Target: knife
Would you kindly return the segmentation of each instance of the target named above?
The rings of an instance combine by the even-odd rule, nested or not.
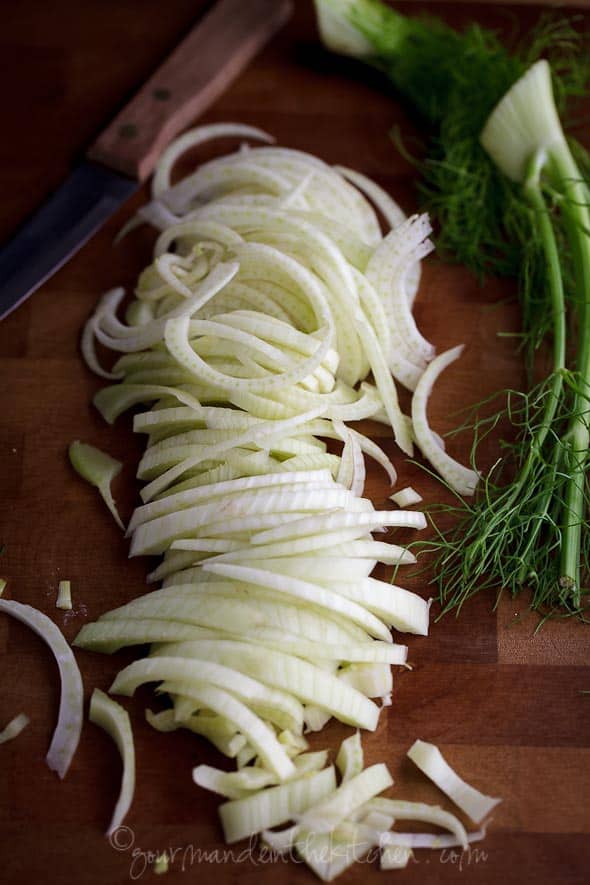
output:
[[[212,104],[290,16],[291,0],[220,0],[193,29],[124,108],[98,137],[84,159],[59,188],[0,251],[0,320],[10,313],[71,257],[150,175],[162,151],[174,137]]]

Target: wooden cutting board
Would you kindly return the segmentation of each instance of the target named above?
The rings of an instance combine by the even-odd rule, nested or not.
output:
[[[450,805],[403,757],[415,737],[437,743],[457,770],[486,792],[502,796],[485,843],[470,855],[417,853],[416,862],[397,877],[409,883],[583,883],[590,872],[590,695],[590,632],[575,623],[552,623],[533,639],[533,622],[508,600],[493,613],[491,598],[481,597],[455,617],[433,624],[430,638],[409,638],[412,671],[396,673],[394,700],[375,734],[363,736],[367,761],[386,761],[396,779],[395,796]],[[82,366],[78,351],[80,328],[102,290],[120,283],[129,287],[148,259],[152,236],[142,229],[114,249],[113,237],[146,195],[131,201],[76,257],[0,327],[1,414],[0,439],[1,540],[6,546],[0,572],[9,581],[6,596],[38,607],[52,617],[71,641],[83,623],[143,592],[147,563],[127,558],[127,544],[93,490],[72,474],[65,457],[68,444],[76,437],[97,444],[126,463],[114,491],[126,518],[137,500],[134,469],[141,447],[126,418],[107,428],[89,402],[101,383]],[[24,626],[0,618],[0,725],[24,710],[32,722],[17,740],[0,748],[2,882],[117,883],[153,876],[150,865],[156,850],[175,851],[167,880],[231,883],[312,882],[311,873],[295,863],[269,865],[252,848],[225,857],[215,811],[218,800],[191,784],[190,769],[197,762],[220,763],[220,756],[200,739],[187,734],[158,735],[145,724],[143,710],[154,701],[150,690],[127,702],[136,735],[138,784],[126,838],[114,847],[103,837],[118,790],[120,763],[108,737],[88,724],[69,774],[62,784],[43,764],[58,704],[57,673],[47,649]],[[181,37],[207,3],[193,0],[90,2],[20,0],[3,19],[0,43],[3,90],[3,137],[0,141],[0,236],[7,236],[61,179],[84,146]],[[309,2],[298,2],[294,19],[206,116],[205,121],[239,120],[268,129],[280,144],[313,152],[327,161],[350,165],[377,179],[411,212],[416,208],[412,170],[395,151],[386,133],[395,122],[411,135],[412,126],[377,75],[318,49]],[[482,287],[465,271],[432,260],[427,260],[416,313],[420,328],[440,349],[465,341],[465,355],[441,381],[432,404],[431,421],[441,433],[453,426],[456,409],[508,384],[521,383],[521,365],[510,340],[496,334],[519,326],[516,310],[504,301],[514,287],[492,281]],[[498,27],[528,26],[537,13],[533,8],[436,4],[436,11],[458,24],[473,18]],[[108,657],[79,653],[87,697],[95,686],[105,689],[133,652]],[[380,440],[398,465],[401,486],[410,481],[430,502],[441,492],[401,458],[381,430]],[[58,581],[71,579],[75,610],[66,614],[54,608]],[[357,865],[342,881],[385,881],[375,862]],[[389,494],[384,477],[371,467],[367,491],[380,506]],[[313,743],[334,749],[349,730],[333,723]],[[469,439],[453,441],[452,450],[465,458]],[[423,582],[413,582],[425,596],[431,591]]]

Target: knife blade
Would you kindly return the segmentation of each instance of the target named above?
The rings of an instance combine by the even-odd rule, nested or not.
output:
[[[214,102],[262,47],[286,21],[291,11],[291,0],[220,0],[204,18],[198,23],[132,99],[99,136],[87,152],[86,157],[47,201],[0,251],[0,320],[17,307],[73,255],[140,186],[150,175],[161,153],[171,140]]]

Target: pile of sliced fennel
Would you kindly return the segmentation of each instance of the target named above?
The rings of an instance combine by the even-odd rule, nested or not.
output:
[[[478,475],[453,460],[427,422],[426,403],[439,372],[460,354],[458,347],[438,357],[415,325],[412,308],[420,276],[420,261],[431,249],[427,216],[406,218],[389,196],[360,173],[331,167],[309,154],[273,146],[247,147],[207,163],[174,185],[171,170],[182,152],[218,135],[271,141],[264,132],[237,124],[216,124],[187,132],[165,152],[153,180],[153,198],[128,227],[147,221],[160,230],[153,262],[141,275],[123,320],[117,315],[126,293],[118,288],[104,295],[83,331],[82,352],[91,369],[114,383],[98,392],[93,402],[109,424],[131,407],[146,406],[134,416],[134,430],[147,436],[147,448],[138,466],[142,502],[130,520],[131,555],[163,556],[148,578],[162,586],[109,612],[80,630],[75,645],[109,654],[125,646],[150,644],[150,653],[120,671],[109,691],[130,696],[140,684],[154,683],[168,705],[158,713],[146,712],[149,723],[163,732],[182,727],[206,737],[237,766],[233,774],[203,767],[195,769],[195,782],[229,798],[219,811],[228,842],[263,831],[266,842],[281,850],[295,849],[326,882],[348,865],[331,849],[326,867],[317,863],[317,847],[334,841],[354,846],[349,863],[372,845],[382,844],[385,867],[404,866],[414,845],[468,844],[463,825],[443,812],[420,818],[452,829],[452,837],[381,840],[396,818],[412,817],[411,803],[371,804],[392,782],[384,764],[364,769],[358,737],[344,743],[337,760],[343,781],[338,788],[326,752],[309,752],[304,732],[319,731],[332,717],[356,728],[376,730],[381,707],[391,703],[393,665],[405,665],[408,647],[393,641],[390,630],[427,635],[429,603],[416,594],[370,576],[377,563],[404,565],[414,561],[408,550],[372,536],[390,526],[419,530],[426,525],[422,512],[405,509],[378,510],[364,496],[365,454],[378,462],[395,485],[395,467],[376,443],[347,424],[368,418],[390,425],[399,449],[410,455],[415,444],[459,493],[472,494]],[[76,443],[81,460],[89,453],[91,465],[73,465],[100,490],[112,511],[113,462]],[[99,363],[96,342],[120,354],[111,370]],[[399,406],[397,383],[414,392],[410,417]],[[286,834],[272,834],[272,826],[296,821]],[[376,209],[391,229],[383,236]],[[404,489],[401,501],[418,501]]]

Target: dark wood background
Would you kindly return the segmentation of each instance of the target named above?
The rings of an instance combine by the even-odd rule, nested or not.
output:
[[[413,671],[396,674],[394,700],[376,733],[363,738],[368,761],[387,761],[397,781],[393,795],[450,805],[403,757],[415,737],[436,742],[463,775],[485,791],[502,796],[481,853],[462,860],[419,852],[417,862],[396,877],[408,882],[583,883],[590,874],[590,700],[589,631],[575,623],[551,623],[533,640],[534,619],[516,616],[525,606],[506,601],[493,613],[491,598],[482,596],[465,609],[459,620],[449,617],[433,625],[429,639],[409,638]],[[113,429],[105,426],[89,402],[101,383],[84,368],[77,349],[81,326],[102,290],[120,283],[129,287],[148,260],[152,236],[142,229],[113,249],[113,236],[146,195],[131,200],[89,245],[15,313],[0,324],[1,419],[0,424],[0,539],[6,546],[0,572],[10,582],[4,595],[36,606],[50,615],[71,640],[83,623],[143,592],[147,562],[127,559],[127,545],[95,492],[72,474],[65,457],[68,444],[76,438],[95,443],[126,463],[114,490],[126,518],[138,498],[134,470],[141,446],[123,417]],[[310,882],[311,874],[299,864],[269,866],[235,855],[233,860],[190,853],[223,848],[215,811],[218,800],[191,784],[190,769],[196,762],[220,763],[221,757],[197,737],[182,733],[159,735],[144,724],[143,709],[154,700],[147,690],[125,704],[131,713],[137,745],[137,792],[128,821],[131,843],[116,851],[103,836],[118,791],[120,764],[110,738],[88,724],[67,779],[62,784],[43,762],[58,708],[57,671],[44,645],[20,624],[0,618],[0,725],[24,710],[32,723],[16,741],[0,748],[0,879],[13,883],[118,883],[154,875],[146,866],[149,851],[178,849],[169,876],[173,881]],[[210,4],[188,0],[85,0],[21,1],[3,6],[0,48],[2,75],[2,137],[0,141],[0,238],[6,237],[63,178],[89,141]],[[416,207],[412,170],[395,151],[386,134],[394,122],[410,135],[412,127],[377,75],[319,50],[308,2],[297,2],[294,19],[205,117],[206,121],[238,120],[267,128],[281,144],[314,152],[325,160],[354,166],[379,181],[411,212]],[[466,272],[431,259],[427,262],[416,312],[420,327],[441,349],[465,341],[465,357],[442,379],[432,405],[432,422],[440,432],[452,428],[456,408],[522,377],[512,342],[495,334],[518,326],[516,311],[498,301],[512,294],[512,285],[490,282],[482,287]],[[437,11],[457,24],[473,18],[500,28],[528,27],[538,12],[531,8],[436,3]],[[87,698],[95,686],[105,689],[133,652],[110,657],[79,653]],[[429,501],[440,491],[405,464],[380,433],[404,480],[410,479]],[[71,579],[75,610],[66,614],[54,608],[57,584],[63,578]],[[376,865],[359,864],[342,881],[384,881]],[[368,491],[379,505],[388,493],[383,476],[371,469]],[[331,724],[314,743],[335,748],[348,730]],[[453,451],[464,455],[468,440],[452,442]]]

